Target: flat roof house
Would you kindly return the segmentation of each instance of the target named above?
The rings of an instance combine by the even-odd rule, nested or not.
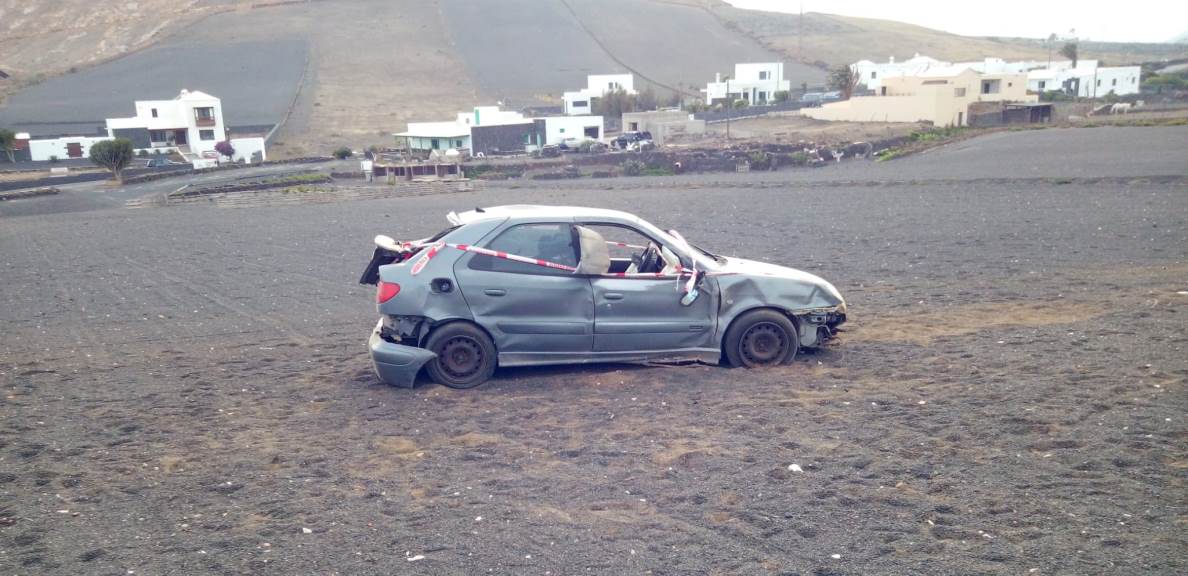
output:
[[[853,97],[845,101],[829,103],[819,107],[801,109],[803,116],[821,120],[867,122],[930,122],[937,126],[969,126],[969,105],[978,102],[1035,102],[1039,98],[1027,92],[1027,74],[983,74],[969,68],[952,66],[930,69],[918,75],[890,77],[883,79],[877,95]]]
[[[121,118],[110,118],[105,121],[109,138],[129,138],[135,149],[153,152],[166,152],[177,151],[188,160],[217,157],[214,145],[227,138],[227,131],[223,119],[221,100],[207,93],[182,89],[177,97],[169,100],[154,100],[134,101],[136,116]]]
[[[1009,61],[998,58],[986,58],[980,61],[974,61],[951,63],[916,54],[913,58],[898,63],[893,57],[884,63],[875,63],[868,60],[861,60],[851,65],[859,77],[859,83],[871,91],[880,92],[885,79],[908,76],[917,76],[937,69],[970,69],[983,74],[1026,74],[1028,78],[1028,89],[1035,92],[1057,91],[1086,98],[1101,97],[1112,93],[1119,96],[1140,93],[1141,71],[1140,66],[1102,67],[1097,60],[1079,60],[1075,64],[1068,60],[1044,61],[1035,60]]]
[[[478,106],[467,112],[459,112],[453,121],[409,123],[406,131],[394,134],[397,141],[411,151],[427,152],[452,150],[468,150],[474,155],[523,151],[545,143],[544,129],[533,120],[517,112],[500,110],[498,106]]]
[[[731,101],[743,100],[751,104],[762,104],[775,101],[775,92],[790,91],[790,81],[784,78],[784,67],[782,62],[767,62],[765,63],[741,63],[735,64],[733,76],[724,80],[719,73],[715,75],[715,81],[708,83],[704,91],[706,95],[706,104],[711,105],[718,101],[726,100]]]
[[[591,75],[587,76],[587,87],[576,91],[567,91],[563,93],[564,113],[568,115],[590,115],[593,109],[593,99],[603,97],[606,93],[621,90],[627,94],[636,94],[633,74],[611,74]]]
[[[197,168],[215,166],[221,158],[215,150],[215,144],[228,139],[235,150],[232,160],[238,162],[257,162],[266,160],[265,138],[261,136],[231,138],[223,120],[221,99],[203,92],[182,89],[177,97],[167,100],[139,100],[134,102],[135,116],[105,119],[105,128],[88,135],[53,134],[27,139],[28,155],[34,161],[88,157],[90,147],[96,142],[118,138],[128,138],[137,153],[178,153]]]

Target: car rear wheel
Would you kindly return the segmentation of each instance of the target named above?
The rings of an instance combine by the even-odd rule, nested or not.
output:
[[[744,314],[733,322],[724,337],[724,352],[729,363],[733,366],[751,368],[778,365],[792,360],[799,349],[798,335],[793,323],[786,315],[774,310],[755,310]]]
[[[479,328],[466,322],[453,322],[434,330],[429,337],[425,347],[436,354],[436,358],[426,365],[429,374],[434,381],[448,387],[462,389],[472,388],[481,384],[491,377],[496,367],[496,349],[490,338]]]

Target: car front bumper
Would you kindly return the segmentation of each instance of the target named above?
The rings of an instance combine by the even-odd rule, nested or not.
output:
[[[376,326],[369,340],[369,347],[375,371],[379,378],[385,383],[396,386],[412,388],[418,373],[423,365],[437,357],[434,353],[425,349],[393,343],[381,338],[382,319]]]

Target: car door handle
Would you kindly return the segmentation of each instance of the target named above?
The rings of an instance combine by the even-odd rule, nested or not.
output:
[[[506,295],[506,290],[502,289],[496,289],[485,289],[484,292],[487,295],[495,297],[500,297]]]
[[[622,293],[612,292],[607,292],[603,294],[603,298],[607,300],[621,300],[625,297]]]

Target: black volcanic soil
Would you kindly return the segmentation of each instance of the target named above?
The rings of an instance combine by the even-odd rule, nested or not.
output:
[[[1182,178],[1033,178],[1004,163],[999,180],[859,181],[866,168],[845,168],[846,182],[786,182],[772,175],[626,179],[552,186],[508,183],[466,193],[309,205],[227,209],[193,206],[0,218],[0,574],[1179,574],[1188,573],[1186,379],[1188,369],[1188,186]],[[483,388],[459,392],[424,382],[412,391],[377,384],[363,343],[375,320],[371,289],[354,284],[377,232],[417,238],[442,227],[447,210],[519,202],[583,204],[630,209],[713,250],[797,266],[831,279],[850,301],[853,321],[836,341],[781,370],[747,371],[700,365],[502,370]],[[1183,165],[1167,153],[1150,174],[1179,175]],[[1065,162],[1077,162],[1074,144],[1094,131],[1071,131]],[[917,177],[927,179],[928,157],[919,157]]]

